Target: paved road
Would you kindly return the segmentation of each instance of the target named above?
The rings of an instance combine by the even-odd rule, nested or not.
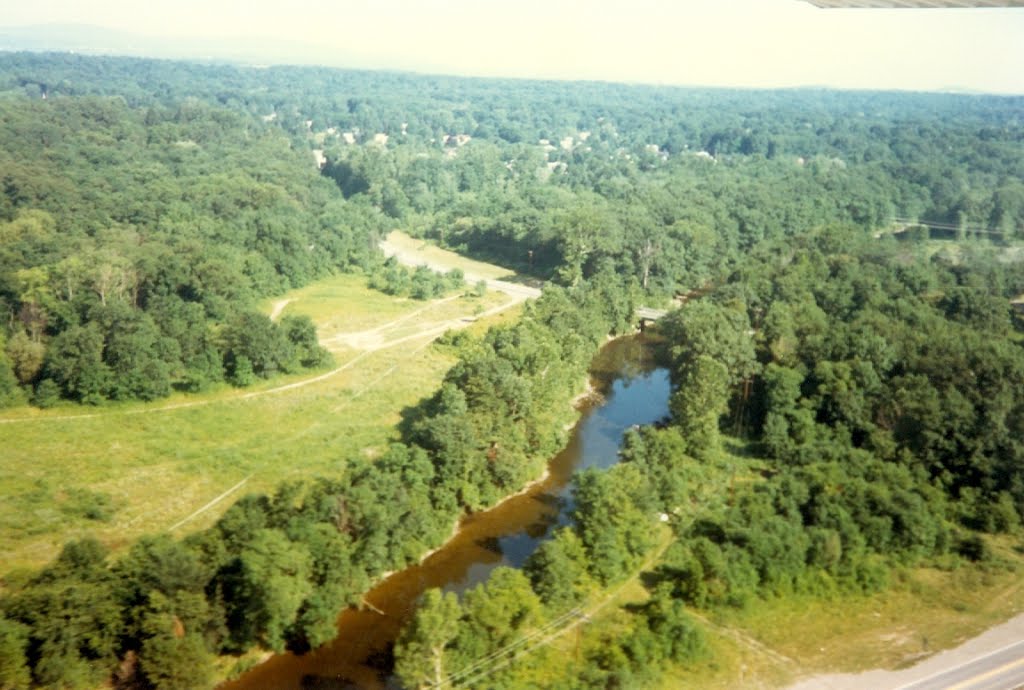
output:
[[[1024,640],[1013,644],[915,682],[902,686],[896,690],[1013,690],[1024,687]]]
[[[467,271],[465,275],[466,283],[472,285],[484,280],[487,285],[488,289],[500,292],[521,300],[541,297],[541,289],[535,286],[494,279],[487,279]],[[401,264],[413,267],[425,265],[432,270],[443,272],[449,271],[453,267],[436,260],[428,260],[416,253],[407,251],[385,239],[379,244],[386,257],[394,256]],[[636,311],[637,316],[649,320],[656,320],[665,315],[666,310],[656,309],[645,307],[638,307]]]

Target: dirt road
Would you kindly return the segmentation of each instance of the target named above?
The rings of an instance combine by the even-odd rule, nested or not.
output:
[[[392,233],[378,245],[387,257],[394,257],[403,265],[414,267],[425,265],[432,270],[446,273],[456,267],[463,270],[466,282],[471,285],[484,281],[489,289],[503,293],[521,301],[538,297],[542,294],[539,285],[502,279],[493,276],[495,267],[466,260],[454,253],[432,247],[414,247],[416,241],[401,233]],[[515,275],[509,272],[507,277],[511,278]]]

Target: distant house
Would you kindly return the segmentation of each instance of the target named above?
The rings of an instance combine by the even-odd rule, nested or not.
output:
[[[454,145],[458,147],[463,146],[472,140],[472,135],[464,134],[445,135],[443,138],[442,143],[447,146]]]
[[[1016,312],[1020,314],[1024,315],[1024,294],[1011,301],[1011,305]]]

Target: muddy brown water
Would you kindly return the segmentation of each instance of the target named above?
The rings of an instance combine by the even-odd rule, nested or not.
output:
[[[618,461],[618,449],[624,432],[633,426],[654,423],[667,415],[670,384],[667,369],[656,367],[644,335],[611,340],[592,362],[591,377],[597,395],[584,402],[567,447],[550,461],[548,477],[491,509],[464,518],[456,535],[422,562],[390,575],[364,596],[369,605],[361,610],[345,609],[338,617],[338,637],[316,650],[302,655],[287,653],[274,656],[235,681],[222,685],[220,690],[338,690],[342,688],[385,688],[400,687],[390,675],[390,648],[421,594],[429,588],[438,587],[459,593],[485,580],[492,570],[501,565],[519,567],[556,526],[567,523],[571,505],[571,478],[575,472],[588,467],[607,467]]]

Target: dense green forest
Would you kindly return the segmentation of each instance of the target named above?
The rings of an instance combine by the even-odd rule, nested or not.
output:
[[[891,217],[927,219],[1012,240],[1024,225],[1020,98],[811,91],[750,92],[460,79],[305,68],[252,68],[66,55],[8,54],[0,61],[3,271],[0,275],[0,306],[6,314],[6,362],[0,363],[0,400],[50,405],[58,395],[80,401],[162,397],[174,386],[193,391],[225,378],[236,383],[309,365],[323,359],[294,333],[267,333],[263,344],[240,342],[230,331],[255,300],[336,270],[372,265],[375,235],[399,226],[456,248],[571,285],[609,261],[618,273],[635,275],[644,289],[663,296],[700,287],[762,242],[799,234],[828,222],[847,222],[869,230],[889,227]],[[396,274],[378,283],[401,292],[405,277]],[[326,157],[320,176],[311,151]]]
[[[632,612],[631,630],[606,639],[598,652],[571,665],[558,687],[649,687],[668,664],[690,663],[708,653],[701,627],[687,609],[744,608],[757,600],[795,595],[828,598],[841,593],[870,593],[885,588],[897,569],[925,564],[942,569],[993,558],[982,534],[1017,532],[1024,507],[1024,354],[1020,343],[1021,319],[1012,314],[1007,297],[1024,289],[1024,266],[1001,264],[987,248],[952,261],[927,256],[892,239],[878,241],[848,228],[829,228],[761,248],[708,297],[690,302],[658,324],[676,385],[670,425],[630,431],[621,450],[623,462],[605,472],[588,471],[574,477],[574,521],[533,553],[523,573],[500,569],[461,602],[429,592],[396,647],[396,668],[407,686],[428,687],[444,675],[475,667],[518,638],[563,618],[597,591],[630,577],[654,548],[658,515],[669,516],[675,539],[648,580],[651,600]],[[743,437],[765,462],[752,472],[721,451],[724,434]],[[531,670],[529,658],[488,678],[492,687],[521,687]],[[506,621],[488,618],[493,596],[517,602]]]
[[[330,184],[277,132],[236,114],[194,102],[161,114],[129,108],[119,99],[86,97],[29,101],[22,98],[0,98],[0,161],[4,191],[0,209],[0,308],[4,313],[6,354],[1,398],[14,403],[21,399],[9,372],[32,401],[46,407],[58,395],[90,404],[109,399],[153,399],[167,395],[173,385],[197,391],[226,378],[243,385],[255,377],[320,364],[323,358],[310,323],[300,319],[277,325],[253,311],[254,300],[365,260],[370,250],[366,232],[348,219]]]
[[[224,381],[236,384],[326,363],[310,320],[297,316],[274,323],[254,310],[256,300],[340,270],[365,271],[374,288],[429,299],[446,285],[442,278],[411,274],[377,255],[376,239],[396,227],[551,281],[519,321],[476,339],[456,334],[440,341],[460,357],[438,391],[407,416],[398,442],[381,459],[339,458],[346,471],[241,499],[210,529],[179,540],[156,534],[113,556],[94,539],[70,542],[55,561],[39,572],[6,574],[0,608],[0,686],[93,687],[114,676],[123,687],[192,688],[214,683],[213,656],[251,649],[313,649],[335,635],[335,615],[383,572],[407,565],[444,540],[460,515],[491,505],[533,478],[562,443],[571,401],[604,337],[631,329],[634,302],[690,298],[659,325],[675,385],[671,424],[627,436],[621,465],[577,478],[574,521],[538,550],[524,571],[503,570],[459,601],[431,593],[395,650],[397,672],[410,687],[481,658],[633,572],[650,552],[658,514],[669,515],[674,537],[629,635],[610,640],[602,654],[568,670],[579,687],[643,685],[664,663],[694,659],[707,650],[686,607],[742,606],[759,596],[879,590],[899,565],[986,558],[984,532],[1015,530],[1024,511],[1024,358],[1021,321],[1008,302],[1024,291],[1024,270],[1015,243],[1024,238],[1024,98],[804,90],[764,92],[451,78],[306,68],[256,68],[68,55],[3,54],[0,71],[0,404],[151,399]],[[936,221],[955,227],[959,242],[937,252],[888,236],[895,217]],[[724,459],[723,433],[766,463],[725,494],[737,469]],[[514,687],[518,667],[493,679]]]

